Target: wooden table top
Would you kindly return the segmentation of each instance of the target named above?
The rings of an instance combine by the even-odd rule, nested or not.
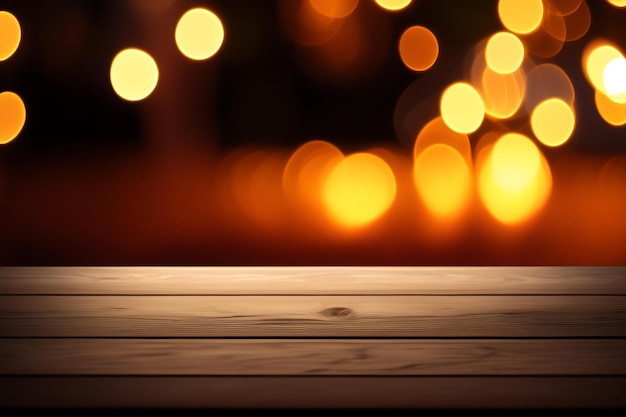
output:
[[[201,408],[230,409],[287,408],[465,409],[574,408],[601,409],[626,408],[626,267],[129,267],[0,267],[0,408]]]

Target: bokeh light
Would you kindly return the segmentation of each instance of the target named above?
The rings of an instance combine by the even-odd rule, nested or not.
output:
[[[509,133],[502,136],[493,146],[491,158],[491,162],[493,171],[496,176],[496,182],[504,188],[511,190],[521,189],[531,182],[536,175],[539,168],[540,160],[540,155],[539,150],[533,142],[527,137],[521,134],[515,133]]]
[[[551,98],[540,103],[533,111],[531,115],[531,127],[535,135],[540,142],[548,146],[553,147],[559,146],[565,143],[571,136],[574,130],[576,122],[576,118],[573,110],[571,106],[559,98]]]
[[[424,150],[436,144],[444,144],[449,146],[456,150],[463,158],[468,166],[472,164],[472,152],[469,137],[465,134],[456,132],[447,126],[441,117],[436,117],[425,124],[418,134],[414,144],[413,158],[417,159]]]
[[[463,156],[454,148],[445,144],[435,144],[428,147],[420,153],[414,163],[413,178],[418,193],[428,210],[438,219],[448,221],[459,217],[465,210],[469,201],[471,186],[470,170]]]
[[[412,26],[404,31],[400,38],[399,45],[399,50],[400,56],[404,64],[410,69],[416,71],[425,71],[432,67],[436,61],[439,53],[439,47],[437,39],[433,33],[428,28],[421,26]]]
[[[331,18],[338,19],[344,18],[352,14],[358,5],[359,0],[309,0],[310,3],[314,10],[320,14]]]
[[[179,19],[175,31],[175,40],[178,48],[183,55],[194,60],[205,60],[211,57],[217,53],[221,47],[225,36],[223,24],[217,15],[211,11],[203,8],[195,8],[188,11]]]
[[[607,95],[614,101],[618,103],[626,103],[626,59],[623,57],[617,57],[606,64],[603,74],[603,84]]]
[[[311,140],[298,147],[293,153],[285,166],[282,178],[283,191],[288,202],[295,209],[296,214],[305,215],[313,218],[318,216],[323,208],[322,202],[323,196],[323,184],[331,168],[343,158],[342,152],[334,145],[329,142],[321,140]]]
[[[566,16],[571,14],[575,12],[585,0],[547,0],[546,2],[550,7],[552,13],[558,14],[562,16]]]
[[[607,0],[608,3],[616,7],[622,8],[626,7],[626,0]]]
[[[526,85],[524,74],[521,69],[510,74],[500,74],[485,67],[483,74],[480,92],[485,106],[485,113],[489,116],[498,119],[507,119],[515,115],[521,106],[525,95]]]
[[[567,35],[567,30],[564,18],[560,14],[552,13],[546,11],[541,24],[537,30],[525,35],[520,35],[528,54],[543,58],[551,58],[558,54],[564,46]],[[549,5],[549,3],[544,4]]]
[[[440,109],[441,115],[445,123],[453,130],[460,133],[472,133],[478,129],[484,120],[485,112],[484,104],[479,94],[470,84],[462,82],[457,82],[448,87],[442,94],[440,104]]]
[[[509,225],[521,223],[534,215],[543,207],[549,196],[552,188],[552,179],[549,165],[539,150],[529,138],[517,133],[506,133],[494,143],[484,146],[478,155],[476,164],[478,171],[478,189],[481,200],[491,215],[500,222]]]
[[[0,144],[5,144],[10,142],[17,137],[23,128],[26,120],[26,108],[20,96],[13,92],[8,91],[0,93]]]
[[[526,94],[524,100],[526,109],[529,114],[542,102],[550,98],[559,98],[573,107],[575,100],[575,91],[573,83],[565,71],[560,67],[551,63],[545,63],[536,66],[526,75]]]
[[[18,48],[21,38],[21,30],[19,22],[15,16],[9,12],[5,11],[0,11],[0,61],[4,61],[12,56]]]
[[[591,14],[586,1],[582,1],[574,12],[563,16],[566,28],[566,34],[565,41],[570,42],[575,41],[583,37],[588,31],[591,25]]]
[[[589,83],[596,89],[602,91],[605,95],[610,96],[606,90],[604,77],[607,65],[614,60],[624,58],[621,52],[614,46],[602,41],[597,41],[589,44],[583,52],[583,69]]]
[[[544,6],[542,0],[498,0],[498,15],[503,25],[512,32],[519,34],[527,34],[533,32],[538,28],[542,21],[544,13]]]
[[[281,23],[288,36],[299,45],[309,47],[323,45],[334,37],[341,29],[344,23],[344,19],[335,19],[321,14],[316,11],[308,0],[284,0],[279,3]]]
[[[146,52],[139,49],[129,48],[118,53],[113,59],[110,70],[110,78],[112,86],[115,92],[122,98],[129,101],[137,101],[142,100],[149,96],[153,91],[158,83],[159,73],[157,65],[153,58]]]
[[[327,212],[332,219],[340,225],[349,228],[356,228],[364,226],[375,220],[385,213],[391,207],[396,195],[396,181],[393,172],[389,166],[381,157],[368,153],[362,152],[352,154],[339,161],[330,171],[324,184],[323,193],[323,201]]]
[[[375,0],[376,4],[377,4],[381,7],[386,10],[393,11],[398,11],[402,10],[406,8],[411,4],[412,0]]]
[[[488,67],[494,71],[501,74],[510,74],[517,70],[521,65],[524,59],[525,53],[524,45],[518,37],[509,32],[499,32],[490,37],[487,43],[485,51],[485,57]]]
[[[622,126],[626,124],[626,103],[616,103],[597,89],[595,92],[595,104],[598,112],[604,121],[613,126]]]

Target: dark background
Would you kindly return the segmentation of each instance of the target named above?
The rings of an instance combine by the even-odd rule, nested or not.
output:
[[[322,77],[310,70],[315,65],[297,58],[307,52],[287,36],[280,19],[279,1],[248,0],[175,2],[172,8],[170,27],[147,28],[138,21],[136,1],[61,0],[52,2],[40,0],[4,1],[1,7],[14,13],[22,25],[23,39],[16,55],[0,65],[0,89],[17,91],[27,104],[28,122],[17,140],[0,150],[2,163],[31,158],[41,152],[70,152],[117,147],[143,147],[148,134],[141,120],[143,108],[163,94],[163,77],[152,96],[143,102],[129,103],[117,97],[110,86],[109,69],[112,58],[122,48],[133,46],[145,49],[156,57],[162,72],[169,64],[158,59],[159,52],[146,40],[146,32],[154,30],[164,33],[159,48],[174,50],[173,25],[183,11],[192,6],[205,6],[217,13],[225,24],[226,40],[218,54],[208,61],[192,62],[180,55],[168,55],[187,77],[196,80],[191,98],[197,109],[192,121],[199,123],[210,118],[216,134],[203,137],[225,149],[252,143],[293,147],[311,138],[323,138],[345,147],[364,148],[373,144],[407,144],[410,138],[399,138],[393,124],[394,107],[401,94],[412,82],[424,79],[425,97],[437,96],[445,85],[463,77],[463,60],[477,41],[502,28],[497,15],[497,1],[415,0],[408,9],[395,13],[386,12],[373,4],[373,0],[362,0],[359,9],[366,9],[369,17],[367,30],[388,41],[384,46],[380,63],[363,75],[354,77]],[[581,73],[580,56],[583,46],[595,36],[604,36],[623,46],[626,38],[626,11],[614,8],[604,1],[589,1],[593,21],[589,33],[579,41],[567,43],[555,58],[534,61],[560,63],[575,84],[577,97],[578,130],[566,147],[587,152],[602,152],[626,149],[623,131],[603,124],[593,106],[592,90]],[[410,71],[403,66],[397,51],[397,42],[404,29],[415,24],[425,25],[435,33],[440,43],[440,56],[434,67],[423,74]],[[211,84],[202,80],[211,72]]]

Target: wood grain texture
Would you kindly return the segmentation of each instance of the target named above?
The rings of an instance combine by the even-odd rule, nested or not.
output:
[[[478,408],[518,409],[541,408],[626,408],[625,377],[379,377],[354,377],[320,376],[316,377],[0,377],[0,403],[7,407],[36,408],[54,407],[114,409],[119,408],[241,408],[360,408],[394,409],[403,408],[445,409]]]
[[[532,267],[4,267],[0,268],[0,294],[140,294],[144,295],[177,294],[211,295],[226,294],[393,294],[606,294],[614,295],[626,294],[626,267]]]
[[[26,268],[0,267],[0,407],[179,408],[582,408],[626,408],[626,267],[148,267],[80,267]]]
[[[367,340],[259,340],[77,339],[9,339],[0,344],[0,375],[249,375],[377,375],[384,376],[407,375],[626,375],[626,340]]]
[[[2,296],[0,302],[0,336],[5,337],[294,337],[569,337],[626,337],[626,297],[622,296],[71,296]]]

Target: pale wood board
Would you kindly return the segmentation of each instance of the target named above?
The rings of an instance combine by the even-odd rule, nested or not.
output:
[[[626,296],[373,296],[364,296],[36,296],[0,296],[0,337],[280,337],[600,337],[626,337]]]
[[[293,266],[278,267],[162,266],[129,266],[112,267],[0,267],[0,294],[189,294],[200,295],[237,294],[403,294],[604,294],[614,295],[626,294],[626,267],[548,267],[534,266],[518,267],[508,266],[462,267],[342,267],[320,266],[305,267]]]

